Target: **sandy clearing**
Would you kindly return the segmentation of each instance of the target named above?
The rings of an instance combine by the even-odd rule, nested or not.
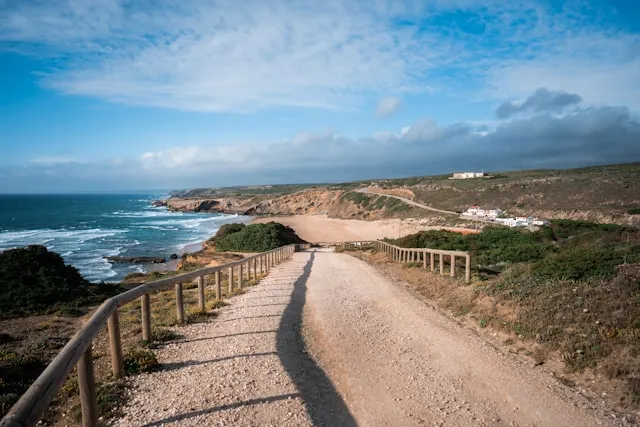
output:
[[[444,227],[436,227],[425,225],[428,220],[414,219],[391,219],[371,221],[329,218],[325,215],[296,215],[294,216],[270,217],[255,218],[254,223],[264,223],[274,221],[292,227],[301,238],[310,242],[341,242],[361,240],[373,240],[387,238],[396,238],[423,230],[436,229],[467,230],[462,228]]]

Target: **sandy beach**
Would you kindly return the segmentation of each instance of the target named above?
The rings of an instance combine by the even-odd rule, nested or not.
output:
[[[252,223],[278,222],[293,228],[302,239],[311,242],[340,242],[362,240],[373,240],[387,238],[396,238],[421,231],[432,229],[446,229],[462,231],[466,229],[457,229],[450,227],[435,227],[427,225],[426,221],[418,219],[392,219],[369,221],[329,218],[325,215],[295,215],[297,216],[263,217],[254,219]]]

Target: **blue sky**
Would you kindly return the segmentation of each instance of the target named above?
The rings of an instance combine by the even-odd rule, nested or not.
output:
[[[0,0],[0,192],[47,192],[161,189],[242,184],[325,181],[441,173],[465,169],[498,170],[546,167],[565,167],[640,160],[640,7],[632,1],[577,1],[573,2],[442,0],[431,1],[391,0],[321,2],[254,0],[137,1],[115,0]]]

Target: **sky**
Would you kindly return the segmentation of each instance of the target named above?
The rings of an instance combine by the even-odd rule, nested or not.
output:
[[[552,1],[402,0],[190,0],[0,0],[0,193],[36,193],[173,189],[234,185],[327,182],[449,173],[456,171],[495,171],[540,168],[560,168],[640,161],[640,7],[635,0]]]

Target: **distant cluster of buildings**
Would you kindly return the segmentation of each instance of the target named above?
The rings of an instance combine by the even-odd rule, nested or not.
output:
[[[504,212],[498,208],[482,208],[476,205],[473,205],[466,210],[462,215],[480,218],[499,223],[509,227],[513,227],[540,226],[548,224],[548,221],[529,216],[527,217],[520,216],[516,217],[506,217]]]
[[[482,172],[461,172],[459,173],[454,173],[452,177],[448,178],[451,179],[465,179],[478,178],[482,178],[489,177],[488,173]]]

